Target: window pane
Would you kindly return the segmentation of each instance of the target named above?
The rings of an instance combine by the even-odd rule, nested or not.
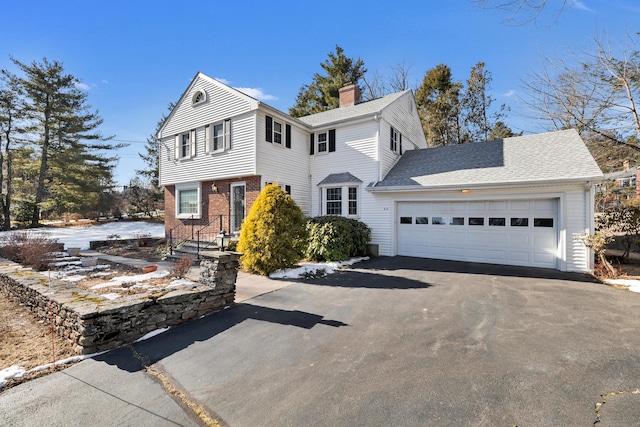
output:
[[[326,152],[327,150],[327,132],[318,134],[318,152]]]
[[[223,126],[222,124],[218,124],[213,127],[213,149],[214,151],[219,150],[224,148],[224,143]]]
[[[482,217],[470,217],[469,220],[469,225],[472,226],[480,226],[484,225],[484,218]]]
[[[516,227],[527,227],[528,225],[528,218],[511,218],[510,221],[511,226]]]
[[[444,217],[432,217],[432,224],[435,225],[445,225],[446,223],[446,218]]]
[[[464,217],[452,217],[450,223],[450,225],[464,225]]]
[[[282,124],[274,121],[273,123],[274,141],[272,142],[281,144],[282,142]]]
[[[182,135],[181,140],[181,152],[180,157],[188,157],[190,152],[190,133],[186,133]]]
[[[505,218],[489,218],[489,226],[505,226],[506,224]]]
[[[403,224],[412,224],[412,217],[401,217],[400,219],[400,223]]]
[[[337,187],[335,188],[327,188],[326,192],[327,202],[327,215],[341,215],[342,213],[341,197],[342,193],[342,187]]]
[[[534,218],[534,227],[553,227],[553,218]]]
[[[416,224],[429,224],[428,217],[416,217]]]
[[[348,190],[348,196],[349,200],[348,203],[349,211],[349,215],[357,215],[357,187],[349,187]]]
[[[180,190],[178,194],[179,206],[179,214],[197,214],[198,210],[197,189],[191,189],[187,190]]]

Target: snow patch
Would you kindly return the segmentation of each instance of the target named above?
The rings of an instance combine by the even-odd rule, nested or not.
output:
[[[322,275],[331,274],[343,267],[351,265],[369,259],[369,257],[357,257],[359,258],[354,258],[344,261],[336,262],[314,263],[301,263],[298,267],[289,269],[279,270],[269,275],[270,278],[275,279],[294,279]]]
[[[167,328],[161,328],[150,332],[141,337],[134,342],[138,342],[149,339],[164,332],[165,332],[171,328],[169,327],[165,327]]]
[[[626,286],[627,287],[629,291],[636,292],[640,292],[640,280],[634,279],[608,279],[604,281],[607,283],[605,284]]]

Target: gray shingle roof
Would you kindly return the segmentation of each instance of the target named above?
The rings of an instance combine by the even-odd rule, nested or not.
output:
[[[382,111],[385,107],[389,105],[409,91],[399,92],[373,100],[360,103],[352,106],[336,108],[326,111],[308,116],[300,117],[299,120],[311,126],[320,126],[332,123],[374,114]]]
[[[362,183],[362,181],[353,175],[348,172],[339,173],[331,174],[318,183],[318,185],[336,184],[353,183]]]
[[[538,183],[566,182],[584,180],[598,181],[603,178],[603,174],[575,129],[555,132],[508,138],[501,140],[480,142],[435,148],[406,151],[383,180],[376,184],[372,189],[390,189],[395,187],[426,188]]]

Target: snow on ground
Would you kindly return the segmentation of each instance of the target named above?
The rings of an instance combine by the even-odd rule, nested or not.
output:
[[[84,250],[89,249],[89,241],[107,240],[117,235],[119,239],[129,239],[142,236],[154,238],[163,238],[165,234],[164,224],[160,223],[153,223],[142,221],[120,221],[84,227],[44,227],[29,231],[36,233],[43,233],[49,237],[65,244],[65,248],[78,247]]]
[[[632,279],[608,279],[604,281],[606,284],[615,285],[620,285],[625,286],[627,287],[629,291],[636,292],[640,292],[640,280]]]
[[[270,274],[269,277],[273,279],[292,279],[303,278],[313,276],[322,276],[333,273],[342,267],[351,265],[358,262],[370,259],[367,257],[361,257],[359,258],[353,258],[347,261],[319,263],[301,263],[299,267],[290,269],[280,270]]]

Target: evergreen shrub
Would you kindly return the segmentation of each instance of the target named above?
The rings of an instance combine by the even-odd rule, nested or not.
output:
[[[306,232],[304,214],[291,197],[276,184],[268,184],[258,196],[242,225],[241,232],[236,251],[243,253],[240,262],[245,270],[265,275],[281,269],[294,266],[303,256],[306,245]]]
[[[307,232],[309,236],[307,249],[305,254],[307,259],[315,261],[339,261],[346,260],[352,257],[367,255],[367,244],[370,240],[371,236],[371,230],[367,225],[354,219],[337,216],[320,216],[308,220],[307,225]]]

